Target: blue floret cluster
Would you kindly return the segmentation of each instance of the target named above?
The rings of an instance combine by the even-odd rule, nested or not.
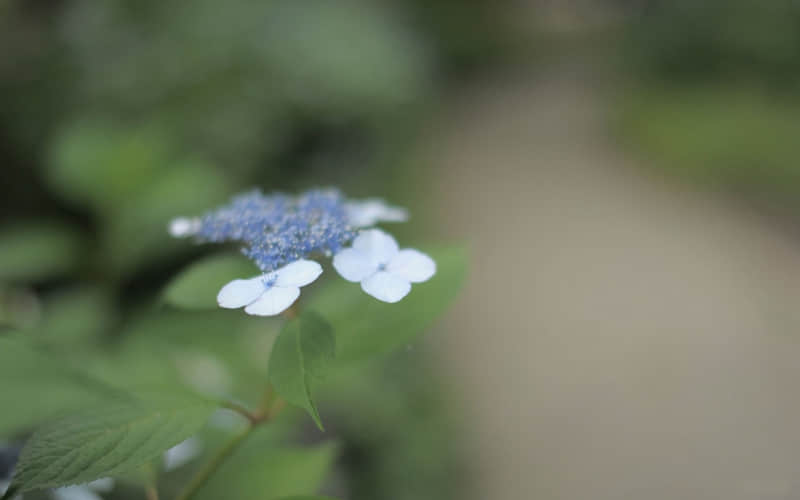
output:
[[[315,253],[333,255],[356,236],[356,229],[350,225],[345,207],[346,199],[337,189],[316,189],[294,196],[278,193],[266,195],[258,189],[236,196],[226,205],[205,214],[200,218],[194,236],[203,242],[243,242],[242,252],[253,261],[265,273],[269,272]]]

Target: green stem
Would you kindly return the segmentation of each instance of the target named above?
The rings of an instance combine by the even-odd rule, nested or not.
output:
[[[230,441],[197,473],[176,498],[176,500],[189,500],[209,479],[219,468],[224,462],[243,442],[249,435],[255,427],[251,422],[246,429],[237,435]]]
[[[153,485],[149,485],[145,487],[145,491],[146,499],[149,500],[159,500],[159,496],[157,488]]]

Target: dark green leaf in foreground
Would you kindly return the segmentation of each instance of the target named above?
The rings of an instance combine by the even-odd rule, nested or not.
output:
[[[97,407],[49,423],[34,434],[23,449],[12,484],[21,491],[62,486],[87,482],[96,479],[132,471],[160,456],[163,452],[194,434],[202,427],[214,408],[213,404],[200,399],[162,395],[145,401],[134,401]]]
[[[231,280],[242,278],[249,278],[259,274],[259,270],[242,255],[234,254],[210,255],[192,264],[180,273],[167,287],[165,293],[166,302],[177,307],[193,309],[205,309],[217,307],[216,297],[220,289]]]
[[[466,273],[467,253],[460,247],[441,247],[432,251],[425,250],[437,262],[437,274],[427,282],[413,285],[411,292],[398,303],[391,304],[383,303],[364,293],[359,285],[341,280],[335,280],[310,300],[308,306],[322,314],[331,324],[336,332],[337,352],[337,363],[362,360],[372,356],[387,353],[412,341],[440,316],[458,293]]]
[[[115,389],[81,371],[66,362],[61,354],[38,349],[26,335],[9,333],[0,337],[0,380],[5,382],[0,393],[0,435],[7,435],[16,431],[29,429],[48,419],[89,406],[98,406],[106,402],[118,400],[123,396]]]
[[[289,402],[307,410],[321,430],[321,421],[312,396],[313,387],[325,374],[335,355],[335,339],[332,327],[318,314],[311,312],[305,312],[297,318],[290,320],[284,327],[275,342],[269,364],[269,379],[277,393]]]

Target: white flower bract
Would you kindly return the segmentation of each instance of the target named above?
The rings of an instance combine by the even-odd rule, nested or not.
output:
[[[265,316],[270,316],[279,314],[291,306],[300,295],[300,287],[310,284],[319,277],[322,272],[322,267],[316,262],[308,260],[297,260],[267,274],[248,279],[237,279],[230,282],[221,289],[217,296],[217,302],[221,307],[234,309],[244,307],[245,312],[252,315]]]
[[[377,198],[371,198],[361,201],[353,201],[345,203],[345,209],[349,223],[355,227],[369,227],[373,226],[379,222],[404,222],[408,220],[408,213],[406,209],[399,207],[389,205],[381,199]]]
[[[187,237],[196,234],[201,225],[201,221],[196,218],[179,217],[170,221],[168,230],[170,235],[177,238]]]
[[[333,264],[338,273],[345,279],[352,282],[360,282],[363,291],[379,300],[390,303],[398,302],[410,292],[411,284],[423,282],[431,278],[436,273],[436,264],[430,257],[414,249],[400,249],[392,236],[378,229],[371,229],[360,232],[353,242],[353,246],[340,251],[334,256]]]
[[[202,450],[202,445],[199,439],[192,437],[167,450],[163,456],[164,470],[170,471],[180,467],[188,463],[198,456],[199,456]]]
[[[108,493],[115,487],[115,481],[112,477],[103,478],[84,484],[70,486],[54,489],[51,495],[57,500],[101,500],[101,496],[97,493]]]

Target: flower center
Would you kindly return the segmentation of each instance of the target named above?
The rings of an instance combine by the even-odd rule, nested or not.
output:
[[[268,273],[270,274],[263,275],[262,278],[262,282],[265,289],[268,289],[274,286],[274,285],[277,280],[277,274],[275,273]]]

